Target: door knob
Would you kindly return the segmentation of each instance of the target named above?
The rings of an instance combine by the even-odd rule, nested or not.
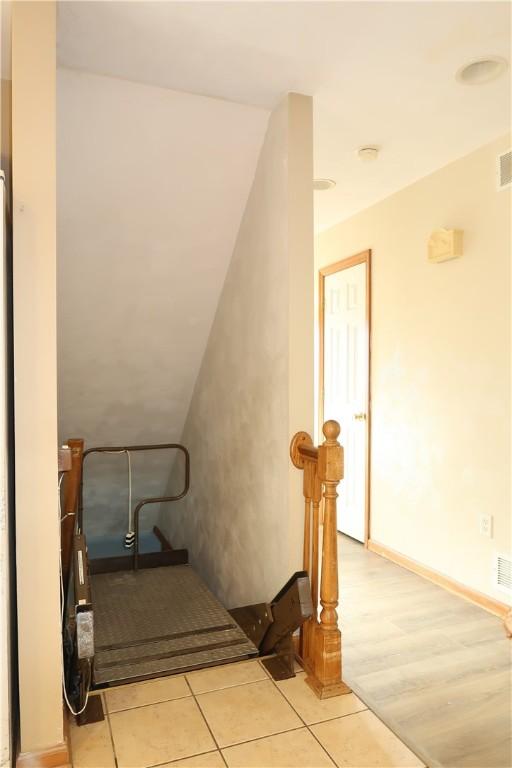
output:
[[[366,413],[362,412],[364,413],[360,413],[354,414],[354,419],[357,420],[366,420]]]

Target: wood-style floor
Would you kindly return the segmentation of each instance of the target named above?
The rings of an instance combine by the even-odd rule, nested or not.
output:
[[[510,665],[511,641],[506,638],[501,621],[485,611],[373,553],[347,537],[339,535],[340,579],[340,611],[343,640],[344,679],[375,713],[429,766],[444,766],[448,768],[508,768],[512,767],[511,720],[511,686]]]

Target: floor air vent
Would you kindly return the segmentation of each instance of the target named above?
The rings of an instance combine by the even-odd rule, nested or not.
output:
[[[510,556],[501,554],[496,554],[495,559],[495,571],[496,587],[500,590],[508,594],[512,594],[512,559]]]
[[[498,156],[497,162],[498,180],[498,189],[504,189],[510,187],[512,184],[512,149]]]

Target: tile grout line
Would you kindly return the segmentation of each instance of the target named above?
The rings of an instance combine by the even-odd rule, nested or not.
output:
[[[316,735],[311,729],[308,725],[307,728],[309,732],[322,749],[337,768],[340,768],[339,764],[335,761],[333,757],[329,752],[326,747],[322,744]],[[317,725],[319,724],[314,724]]]
[[[216,751],[211,749],[206,751],[180,758],[176,758],[175,760],[170,761],[166,761],[162,763],[154,763],[149,766],[145,766],[144,768],[160,768],[160,766],[171,766],[176,763],[183,761],[181,760],[186,760],[214,753]]]
[[[307,727],[307,723],[305,721],[293,706],[288,700],[284,694],[279,688],[277,685],[275,680],[270,676],[269,678],[277,691],[285,701],[291,708],[299,718],[302,723]]]
[[[232,688],[245,686],[250,685],[257,683],[263,682],[270,678],[267,676],[257,680],[253,680],[224,686],[217,688],[213,688],[208,690],[200,691],[196,693],[192,691],[192,696],[199,696],[211,693],[222,690],[228,690]],[[187,680],[190,688],[191,688],[189,681]]]
[[[108,707],[107,697],[101,692],[101,697],[107,722],[114,759],[114,765],[118,768],[118,762],[115,745],[110,718],[110,713]]]
[[[203,719],[212,738],[216,748],[220,755],[223,763],[226,767],[227,764],[219,744],[218,743],[209,724],[203,711],[194,694],[193,698],[199,710],[200,714]]]
[[[119,710],[113,714],[130,711],[173,701],[181,701],[189,699],[194,700],[206,725],[215,745],[216,749],[219,753],[223,762],[227,766],[219,746],[199,705],[189,683],[188,679],[183,675],[186,684],[191,694],[173,699],[167,699],[149,704],[145,704],[138,707],[133,707],[123,710]],[[201,756],[202,755],[211,754],[213,750],[209,750],[185,756],[184,758],[176,758],[176,761]],[[117,758],[109,719],[109,727],[116,766],[118,768]],[[170,761],[166,761],[159,763],[153,763],[146,768],[159,768],[157,766],[168,765]],[[171,765],[175,761],[171,761]],[[106,709],[107,714],[108,716],[108,710]]]
[[[64,708],[64,710],[66,713],[67,722],[68,744],[69,764],[70,768],[74,768],[73,750],[72,735],[71,737],[72,727],[73,721],[70,716],[69,711]]]
[[[316,737],[314,733],[311,730],[309,726],[299,714],[288,700],[285,695],[281,692],[275,681],[271,678],[272,682],[279,692],[287,702],[303,723],[307,730],[312,736],[335,766],[339,767],[338,765],[327,750]],[[305,670],[302,671],[305,673]]]
[[[107,702],[106,691],[100,691],[99,694],[102,700],[107,721],[112,749],[116,768],[118,768],[118,761],[115,746],[110,718],[110,714],[118,714],[161,704],[173,701],[185,700],[191,698],[194,700],[206,725],[214,743],[217,751],[218,751],[225,766],[227,767],[227,763],[220,747],[212,731],[188,679],[187,675],[183,674],[182,676],[190,693],[170,699],[162,699],[162,700],[124,709],[120,709],[110,713]],[[231,688],[244,686],[253,684],[257,682],[263,682],[270,678],[262,667],[262,674],[264,674],[264,678],[258,680],[226,686],[227,687],[202,692],[197,695],[201,695]],[[192,757],[203,754],[208,754],[211,750],[206,751],[189,756]],[[151,765],[151,768],[155,768],[159,765],[164,765],[168,763],[159,763]]]
[[[366,710],[372,711],[366,704],[360,696],[352,691],[353,695],[361,701],[363,708],[361,709],[327,718],[313,723],[307,723],[295,708],[292,702],[288,698],[284,692],[283,693],[272,678],[271,678],[275,686],[304,724],[308,728],[314,725],[318,725],[324,722],[328,722],[350,716]],[[302,672],[296,673],[296,676],[302,674],[306,674],[304,670]]]
[[[255,680],[214,689],[196,694],[193,691],[186,673],[183,677],[190,694],[147,704],[110,713],[107,706],[104,691],[101,695],[104,702],[107,719],[116,768],[118,764],[110,719],[110,715],[133,710],[171,701],[178,701],[193,698],[205,723],[223,763],[227,766],[227,762],[222,750],[258,741],[275,736],[303,729],[305,727],[311,734],[322,750],[335,765],[338,765],[331,755],[311,729],[313,726],[350,716],[366,710],[371,712],[363,701],[363,709],[329,718],[315,723],[308,724],[295,708],[293,704],[279,687],[272,677],[268,674],[258,658],[258,663],[265,677],[260,680]],[[231,744],[221,748],[217,741],[202,709],[197,697],[208,694],[263,682],[270,681],[301,722],[300,726]],[[188,757],[195,757],[211,753],[211,749],[205,752],[197,753]],[[167,763],[152,764],[151,768],[156,768]],[[306,673],[302,670],[295,675],[301,675]]]
[[[367,711],[371,711],[365,706],[364,708],[356,711],[339,715],[314,722],[310,723],[303,721],[305,726],[309,728],[315,726],[325,723],[346,718]],[[293,709],[293,705],[289,704],[291,705]]]
[[[369,711],[401,744],[422,762],[425,764],[423,768],[429,768],[428,761],[419,755],[417,753],[396,731],[394,727],[385,722],[383,718],[377,712],[366,705],[366,711]],[[364,703],[363,699],[358,694],[354,694],[360,699]]]
[[[207,720],[205,715],[195,694],[194,693],[186,675],[185,676],[185,680],[188,687],[191,692],[192,697],[208,730],[224,764],[227,765],[219,745]]]
[[[267,680],[269,677],[267,676],[258,680],[254,680],[243,682],[203,691],[201,691],[196,694],[192,689],[186,674],[176,675],[176,679],[183,677],[186,682],[190,692],[184,695],[171,698],[164,698],[157,701],[150,702],[131,707],[127,707],[122,709],[114,710],[111,714],[116,714],[122,712],[130,711],[134,709],[139,709],[170,701],[175,701],[198,696],[222,690],[227,690],[231,688],[250,685]],[[124,686],[116,686],[107,690],[114,691],[123,688]],[[145,682],[154,682],[152,680]],[[132,685],[139,685],[136,683]],[[103,695],[104,691],[101,692]]]
[[[171,698],[166,698],[142,704],[136,706],[128,707],[122,709],[118,709],[114,710],[111,714],[118,714],[123,712],[127,712],[136,709],[142,709],[148,707],[173,701],[184,700],[182,699],[190,698],[194,694],[187,694],[183,696],[179,696]]]
[[[285,729],[285,730],[263,736],[261,736],[235,743],[226,745],[223,747],[217,746],[227,767],[227,764],[222,750],[227,749],[245,744],[254,742],[259,741],[263,739],[282,734],[292,732],[297,730],[301,730],[304,726],[304,724],[300,725],[301,726]],[[247,685],[269,681],[274,683],[273,679],[265,672],[266,678],[262,680],[252,681],[248,683],[244,683],[239,686],[229,686],[229,688],[241,687]],[[206,717],[203,712],[195,694],[193,695],[196,699],[198,706],[201,711],[206,722]],[[226,687],[221,689],[217,689],[213,691],[209,691],[204,693],[210,693],[219,691],[226,690]],[[216,739],[212,732],[212,737],[217,745]],[[303,724],[304,722],[299,715],[299,719]],[[209,726],[207,722],[208,727],[211,733],[211,730]],[[200,695],[205,695],[203,694],[197,694]]]
[[[147,685],[160,680],[184,678],[191,693],[184,696],[179,696],[175,698],[186,698],[191,695],[194,696],[234,687],[253,684],[271,678],[263,666],[259,664],[259,658],[247,660],[258,664],[262,670],[263,677],[257,680],[253,680],[232,684],[195,693],[192,689],[188,679],[189,675],[193,675],[199,672],[203,673],[212,670],[230,667],[232,663],[235,665],[240,662],[233,662],[229,664],[207,667],[203,669],[194,670],[191,672],[183,672],[150,679],[124,685],[117,685],[95,691],[92,695],[102,695],[119,690],[127,690],[142,685]],[[144,704],[130,708],[132,709],[152,705],[150,704]],[[161,701],[169,701],[175,699],[162,699]],[[162,703],[160,701],[151,703]],[[116,711],[127,711],[125,709]]]
[[[275,736],[283,735],[288,733],[292,733],[301,730],[308,726],[300,725],[295,727],[294,727],[273,733],[248,739],[243,741],[228,744],[221,748],[221,750],[227,750],[232,748],[237,747],[271,738]]]

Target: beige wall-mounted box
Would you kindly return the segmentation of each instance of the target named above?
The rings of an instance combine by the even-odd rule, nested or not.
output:
[[[433,232],[429,238],[428,247],[428,260],[433,263],[441,262],[462,256],[463,250],[463,231],[454,229],[440,229]]]

